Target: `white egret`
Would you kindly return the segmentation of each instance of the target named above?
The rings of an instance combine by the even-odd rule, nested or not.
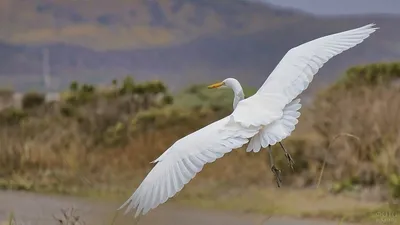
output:
[[[277,120],[270,124],[268,129],[262,130],[252,138],[246,149],[247,153],[253,151],[258,153],[261,149],[261,137],[270,138],[274,138],[274,133],[269,134],[265,134],[262,132],[277,131],[285,132],[287,136],[280,136],[279,139],[282,140],[289,136],[294,129],[298,121],[297,119],[301,114],[297,111],[301,108],[300,99],[296,99],[286,106],[283,110],[284,115],[281,120]],[[230,88],[234,91],[233,109],[235,109],[239,102],[245,98],[242,86],[236,79],[232,78],[228,78],[223,81],[218,83],[213,84],[208,86],[209,89],[220,88]],[[276,141],[270,140],[268,148],[270,160],[271,169],[275,176],[278,187],[281,185],[280,171],[274,164],[272,153],[271,145],[276,144]],[[293,171],[294,160],[286,149],[279,140],[279,143],[284,152],[290,166]]]
[[[306,89],[319,69],[331,58],[359,44],[378,29],[373,23],[358,28],[325,36],[300,45],[289,50],[278,64],[258,91],[252,96],[245,99],[241,86],[237,80],[230,78],[210,86],[211,89],[226,86],[232,88],[235,94],[234,103],[234,110],[230,115],[188,135],[177,141],[152,163],[156,164],[133,194],[119,209],[128,206],[125,213],[135,208],[136,210],[135,217],[146,214],[150,210],[164,203],[182,189],[203,167],[207,163],[213,162],[227,153],[248,143],[247,151],[259,152],[261,148],[269,147],[272,170],[279,179],[278,171],[273,163],[270,146],[279,143],[293,131],[298,121],[300,105],[300,100],[295,98]]]

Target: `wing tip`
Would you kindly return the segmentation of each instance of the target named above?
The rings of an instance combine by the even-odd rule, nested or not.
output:
[[[124,208],[130,203],[131,203],[132,199],[130,198],[122,204],[118,209],[117,207],[117,211],[118,211]],[[127,214],[129,210],[128,210],[123,213],[126,214]]]
[[[375,33],[375,31],[380,29],[381,28],[377,26],[376,23],[371,23],[369,24],[368,24],[362,27],[361,28],[370,30],[372,34],[374,31]]]
[[[117,211],[121,210],[127,206],[128,206],[128,207],[123,214],[126,215],[134,208],[135,208],[137,207],[133,207],[132,202],[132,198],[130,198],[118,208]],[[142,214],[143,215],[145,214],[143,210],[144,209],[137,208],[134,216],[136,218]]]

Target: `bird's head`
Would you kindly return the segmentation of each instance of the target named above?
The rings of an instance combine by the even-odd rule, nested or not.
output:
[[[223,81],[212,84],[208,86],[209,89],[224,88],[228,87],[233,88],[234,88],[234,87],[239,85],[240,86],[239,82],[236,79],[232,78],[228,78],[224,80]]]
[[[213,89],[226,87],[226,84],[222,81],[223,82],[218,82],[210,85],[209,84],[208,89]]]
[[[227,87],[232,89],[234,93],[234,95],[233,108],[235,109],[239,101],[243,100],[245,97],[243,91],[243,90],[240,84],[236,79],[232,78],[228,78],[220,82],[218,82],[208,86],[209,89],[221,88],[225,88]]]

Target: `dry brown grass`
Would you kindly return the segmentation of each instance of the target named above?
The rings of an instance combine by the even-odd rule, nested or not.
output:
[[[348,180],[355,185],[373,185],[385,183],[392,174],[398,175],[400,172],[399,162],[400,150],[399,146],[400,122],[398,115],[400,111],[400,104],[396,103],[400,100],[399,94],[399,89],[393,87],[389,88],[385,86],[379,86],[375,87],[361,87],[358,89],[350,92],[338,93],[330,99],[321,99],[317,100],[313,113],[317,115],[313,117],[314,123],[314,127],[321,137],[325,146],[329,145],[327,141],[333,134],[343,132],[352,134],[359,138],[359,142],[349,139],[337,142],[332,146],[336,148],[326,152],[328,160],[335,166],[331,166],[329,174],[326,178],[332,180]]]
[[[21,176],[33,183],[43,179],[59,183],[55,177],[67,177],[72,180],[76,180],[76,176],[85,174],[95,181],[102,182],[128,176],[134,177],[141,176],[152,167],[149,162],[155,159],[177,139],[222,116],[210,110],[185,110],[169,108],[145,111],[136,115],[136,110],[129,110],[128,114],[117,116],[118,112],[107,103],[91,104],[83,108],[74,109],[78,118],[62,116],[54,111],[62,106],[54,106],[50,111],[43,110],[44,116],[32,116],[23,120],[19,124],[2,127],[0,132],[2,155],[0,159],[3,177]],[[396,88],[377,87],[365,88],[336,94],[334,98],[319,98],[312,109],[305,109],[298,128],[292,137],[284,141],[296,160],[296,169],[294,173],[289,170],[279,147],[275,152],[279,167],[283,169],[284,182],[286,186],[302,187],[313,186],[318,182],[322,164],[326,164],[322,183],[333,185],[332,181],[339,182],[349,182],[353,185],[367,186],[385,184],[390,175],[399,173],[398,161],[399,153],[399,119],[398,115],[400,98]],[[219,181],[240,186],[253,185],[269,185],[273,179],[269,170],[267,154],[263,152],[256,154],[236,150],[216,162],[207,166],[199,175],[199,180]],[[110,133],[110,127],[128,132],[122,140],[128,144],[114,146],[97,143],[118,134]],[[349,138],[341,138],[330,145],[332,138],[341,133],[347,133],[359,137],[359,141]],[[99,115],[95,113],[100,109],[106,112]],[[122,117],[129,118],[121,121]]]
[[[142,121],[145,121],[145,127],[131,136],[128,145],[109,149],[93,148],[93,135],[99,132],[95,129],[105,130],[94,116],[84,130],[77,121],[73,121],[60,117],[31,118],[25,121],[17,127],[8,127],[1,133],[3,149],[2,163],[4,173],[13,174],[28,174],[33,170],[41,170],[39,174],[60,173],[72,177],[85,171],[90,176],[98,172],[102,176],[114,176],[108,179],[114,179],[117,174],[121,175],[121,171],[131,171],[127,173],[136,177],[135,171],[145,171],[151,168],[149,162],[153,160],[167,148],[177,139],[211,121],[217,118],[213,115],[199,115],[182,112],[178,121],[162,124],[179,115],[175,111],[167,112],[138,114]],[[389,113],[392,109],[374,112],[380,115],[355,112],[348,110],[341,112],[333,112],[334,115],[312,115],[317,131],[303,136],[302,127],[289,139],[285,143],[296,159],[296,169],[294,173],[289,170],[279,148],[275,149],[279,165],[284,171],[284,184],[300,187],[313,185],[317,182],[321,166],[325,161],[327,165],[323,178],[323,183],[334,180],[340,182],[344,180],[358,178],[361,184],[383,184],[391,173],[396,173],[397,167],[395,159],[397,148],[397,141],[392,142],[388,141],[388,145],[381,144],[381,148],[385,150],[378,152],[371,145],[380,141],[383,136],[394,135],[394,128],[390,128],[381,115]],[[236,150],[217,162],[206,166],[203,172],[199,174],[199,179],[217,180],[241,186],[250,184],[263,185],[269,184],[272,179],[267,162],[267,155],[263,152],[258,154],[246,153],[240,150]],[[329,151],[327,141],[339,132],[347,132],[360,137],[360,142],[344,138],[334,142]],[[391,98],[396,96],[389,93],[370,105],[379,104],[382,98]],[[350,104],[348,103],[361,100],[347,98],[339,104]],[[370,132],[366,129],[359,129],[358,126],[376,127]],[[333,111],[328,109],[311,112],[321,114]],[[353,119],[355,115],[368,118]],[[388,131],[384,134],[373,131]],[[386,107],[396,107],[393,105],[385,104]],[[93,132],[91,136],[84,131]],[[387,120],[389,115],[383,115]],[[373,118],[380,118],[378,122]]]

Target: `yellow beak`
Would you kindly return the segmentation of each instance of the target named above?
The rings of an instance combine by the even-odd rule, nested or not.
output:
[[[208,86],[209,90],[210,89],[218,88],[224,85],[224,83],[222,82],[217,82],[219,83],[215,83],[213,84]]]

